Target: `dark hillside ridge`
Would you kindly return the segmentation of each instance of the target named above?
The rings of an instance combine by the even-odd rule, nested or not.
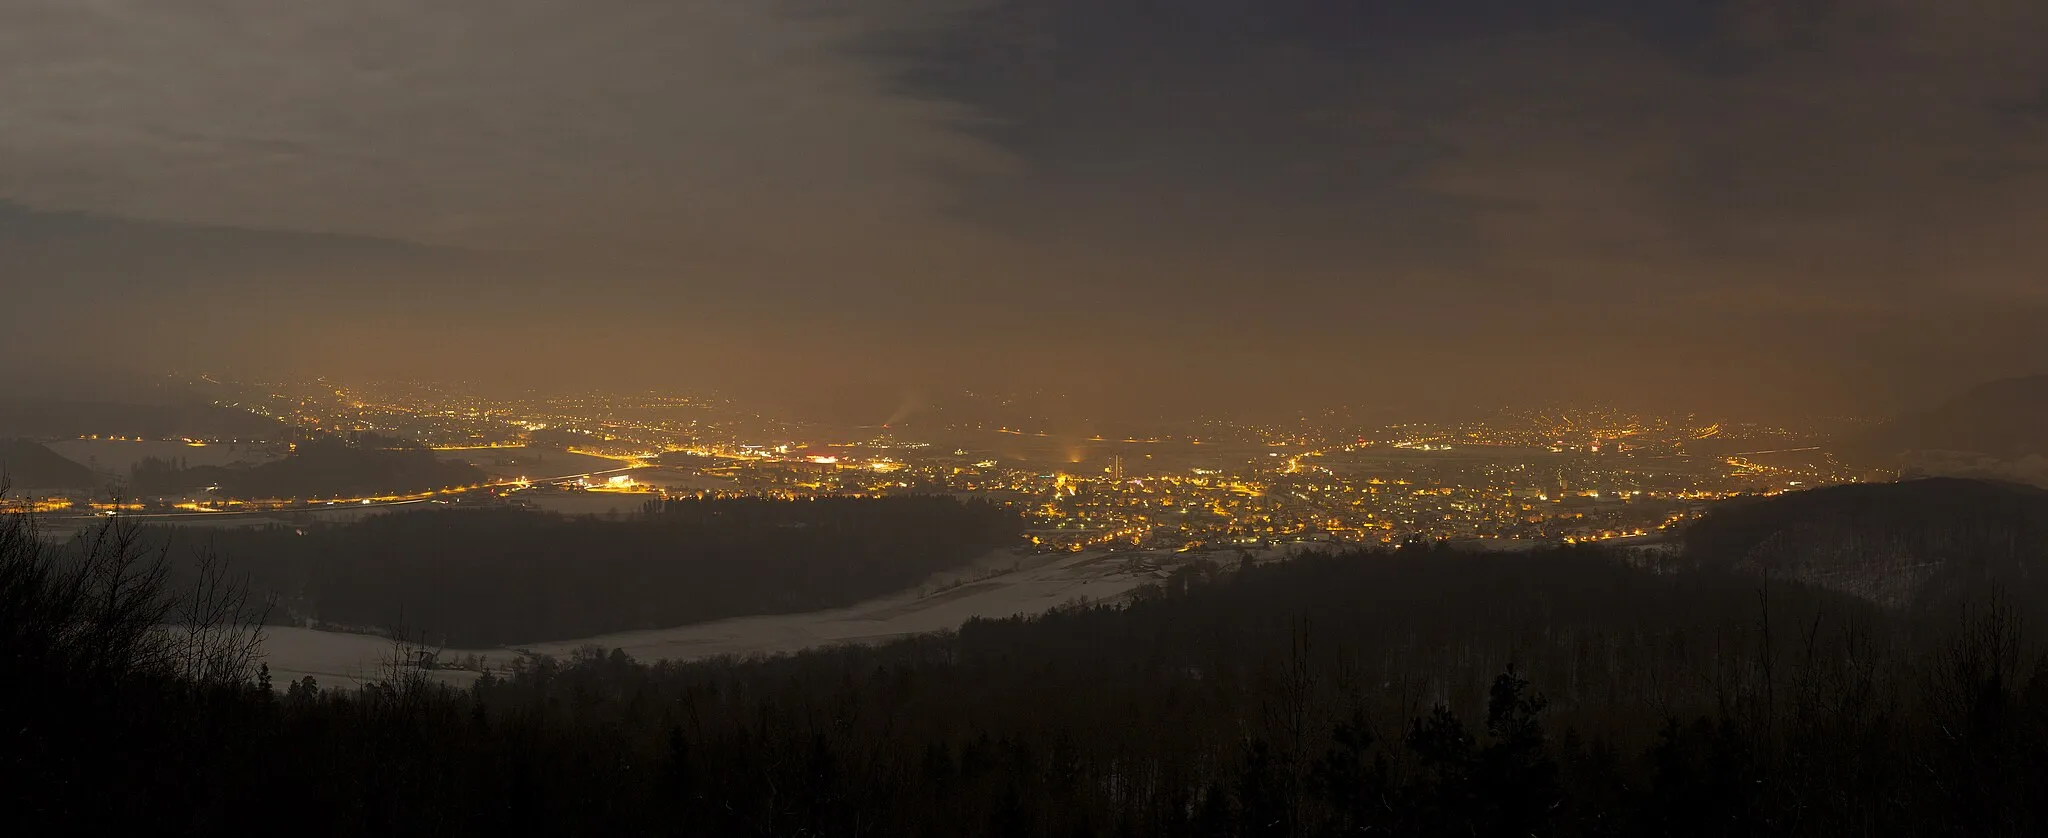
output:
[[[1844,451],[1856,457],[1881,460],[1916,451],[1966,452],[2005,460],[2048,455],[2048,374],[1989,382],[1972,388],[1956,396],[1847,441]]]
[[[425,510],[374,516],[359,523],[176,534],[178,544],[206,544],[247,574],[259,593],[276,596],[280,617],[406,630],[452,646],[483,647],[671,627],[731,617],[803,612],[845,606],[915,586],[937,572],[961,567],[996,550],[1021,546],[1022,522],[1015,514],[992,504],[936,496],[785,501],[747,498],[673,500],[617,520],[564,516],[513,509]]]
[[[361,448],[331,438],[300,444],[291,456],[254,466],[203,466],[184,468],[162,459],[146,458],[128,474],[131,490],[143,498],[184,494],[201,487],[216,486],[218,497],[241,499],[295,499],[310,500],[394,495],[483,484],[488,478],[480,469],[465,463],[442,460],[425,448]]]
[[[100,484],[99,478],[88,468],[65,458],[36,442],[20,439],[0,439],[0,481],[18,489],[87,489]]]
[[[50,649],[79,631],[0,632],[0,713],[24,721],[11,736],[17,759],[0,760],[0,809],[18,834],[244,834],[247,824],[290,822],[304,835],[1176,836],[1499,835],[2029,835],[2048,822],[2048,724],[2048,672],[2009,622],[1953,623],[1916,643],[1905,616],[1835,592],[1785,583],[1760,607],[1752,580],[1729,573],[1653,574],[1588,547],[1488,556],[1428,547],[1305,557],[1275,564],[1193,565],[1127,602],[1072,606],[1035,617],[971,621],[957,632],[784,656],[646,665],[593,646],[562,660],[524,658],[462,690],[435,686],[424,671],[397,664],[366,690],[324,683],[198,682],[108,659],[103,642]],[[816,509],[706,505],[666,514],[770,524]],[[0,534],[0,571],[40,567],[19,558],[29,541]],[[69,585],[9,591],[39,616]]]
[[[1887,606],[1925,608],[1949,601],[1964,590],[2005,589],[2017,595],[2032,592],[2048,555],[2048,491],[2013,483],[1949,478],[1933,478],[1895,483],[1836,486],[1718,507],[1686,531],[1684,559],[1694,566],[1763,573],[1849,592]]]
[[[288,437],[286,428],[275,421],[239,410],[200,403],[152,403],[46,399],[0,398],[0,437],[20,437],[40,439],[61,439],[95,435],[105,437],[123,436],[150,439],[238,439],[248,441],[276,441]]]

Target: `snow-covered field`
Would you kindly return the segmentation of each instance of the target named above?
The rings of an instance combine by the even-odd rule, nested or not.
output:
[[[1118,597],[1157,579],[1153,567],[1163,572],[1190,561],[1204,558],[1226,564],[1235,561],[1235,551],[1218,553],[1088,552],[1066,555],[999,553],[963,569],[943,574],[912,590],[845,608],[798,614],[736,618],[682,627],[522,645],[515,648],[441,651],[443,661],[481,654],[493,665],[505,665],[521,652],[564,657],[585,644],[618,649],[642,661],[698,659],[723,655],[775,654],[837,644],[877,642],[904,636],[952,629],[975,617],[997,618],[1040,613],[1076,600],[1104,600]],[[379,637],[274,627],[266,629],[265,660],[277,685],[309,675],[324,685],[349,685],[377,679],[394,653],[391,641]],[[473,672],[439,671],[435,675],[453,684],[476,677]],[[1262,559],[1280,558],[1291,551],[1282,547],[1264,552]]]

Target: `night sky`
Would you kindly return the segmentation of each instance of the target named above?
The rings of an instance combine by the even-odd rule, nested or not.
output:
[[[113,366],[476,379],[511,386],[718,387],[790,400],[962,387],[1057,391],[1109,411],[1558,399],[1765,412],[1864,410],[2048,366],[2048,4],[2033,0],[1736,0],[1700,2],[1408,0],[436,0],[0,0],[0,321],[7,364],[82,371]]]

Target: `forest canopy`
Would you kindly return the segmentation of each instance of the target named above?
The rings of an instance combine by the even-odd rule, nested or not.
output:
[[[277,596],[280,620],[422,632],[434,642],[473,648],[677,626],[729,617],[799,612],[842,606],[916,586],[935,572],[962,566],[995,550],[1020,545],[1021,519],[997,505],[933,496],[868,499],[777,500],[750,498],[671,500],[617,521],[514,509],[418,511],[375,516],[359,523],[235,531],[170,533],[177,542],[209,544],[264,592]]]

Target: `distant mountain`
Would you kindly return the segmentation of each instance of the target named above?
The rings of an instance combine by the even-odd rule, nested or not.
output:
[[[46,439],[74,438],[87,435],[140,437],[149,439],[180,438],[221,438],[271,441],[285,437],[285,428],[277,422],[242,411],[200,403],[147,403],[53,399],[25,399],[0,396],[0,436]]]
[[[1916,467],[1928,473],[1971,473],[2030,477],[2029,465],[2048,465],[2048,374],[1981,384],[1934,406],[1902,417],[1845,441],[1842,454],[1876,465]]]
[[[0,373],[0,438],[71,439],[89,435],[153,439],[212,438],[271,441],[286,438],[285,428],[278,422],[243,410],[215,405],[211,394],[195,389],[191,384],[159,373],[141,374],[116,367],[92,366],[82,369],[25,368]]]
[[[65,489],[93,488],[99,481],[90,469],[65,458],[36,442],[19,439],[0,439],[0,480],[16,490]]]
[[[1719,506],[1687,530],[1684,553],[1690,563],[1805,582],[1861,596],[1884,605],[1910,609],[1937,608],[1967,595],[2001,588],[2048,611],[2048,581],[2041,578],[2048,565],[2048,491],[2011,483],[1936,477],[1897,483],[1838,486]]]

